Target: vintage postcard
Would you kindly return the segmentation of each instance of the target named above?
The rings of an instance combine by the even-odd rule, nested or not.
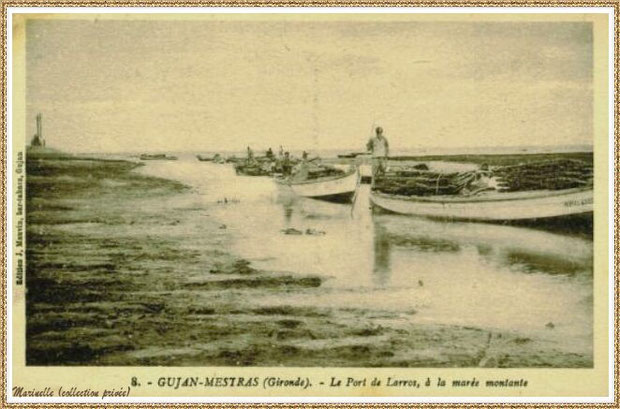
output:
[[[613,402],[614,265],[612,261],[614,112],[613,108],[614,6],[546,9],[343,9],[84,9],[8,8],[7,181],[8,194],[6,379],[6,402],[108,402],[435,402]]]

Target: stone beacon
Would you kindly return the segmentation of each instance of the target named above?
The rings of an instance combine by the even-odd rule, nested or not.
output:
[[[36,133],[32,138],[30,146],[33,147],[45,147],[45,140],[42,133],[42,114],[38,113],[36,117],[36,126],[37,128]]]

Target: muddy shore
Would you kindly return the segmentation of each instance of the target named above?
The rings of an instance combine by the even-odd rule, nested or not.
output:
[[[592,353],[575,353],[551,342],[514,333],[462,326],[413,323],[414,310],[404,314],[381,310],[267,305],[252,302],[258,294],[308,295],[323,285],[319,276],[260,270],[228,250],[226,227],[211,218],[207,209],[191,206],[192,189],[174,181],[145,176],[134,171],[137,163],[72,157],[28,155],[27,162],[27,273],[27,338],[26,359],[28,365],[117,365],[258,366],[510,367],[591,367]]]

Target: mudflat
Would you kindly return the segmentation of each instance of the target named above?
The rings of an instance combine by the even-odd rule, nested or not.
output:
[[[543,338],[512,332],[467,326],[424,323],[412,319],[418,311],[399,312],[370,308],[346,308],[324,305],[305,306],[258,302],[266,296],[302,297],[321,290],[324,279],[318,275],[260,269],[231,251],[228,229],[209,214],[209,209],[191,204],[192,188],[178,182],[137,173],[138,163],[58,155],[27,156],[26,298],[27,308],[26,360],[28,365],[311,366],[454,367],[592,367],[592,351],[574,351]]]

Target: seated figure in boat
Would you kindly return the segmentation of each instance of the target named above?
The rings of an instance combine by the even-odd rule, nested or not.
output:
[[[260,168],[265,172],[272,174],[275,170],[276,166],[276,162],[273,160],[269,160],[265,161],[262,161],[260,164]]]
[[[485,163],[481,165],[480,169],[475,172],[470,182],[461,190],[461,194],[469,196],[477,194],[486,191],[493,191],[497,189],[498,183],[492,172],[489,168],[488,164]]]
[[[292,181],[300,182],[308,179],[310,170],[310,163],[308,160],[308,154],[305,150],[302,155],[301,161],[293,168],[291,178]]]
[[[294,168],[292,172],[292,180],[297,182],[304,181],[308,179],[312,178],[313,174],[316,178],[316,174],[326,169],[326,166],[316,164],[315,161],[320,159],[318,156],[312,159],[308,159],[308,154],[305,150],[302,155],[302,159]]]
[[[276,165],[276,167],[280,169],[284,177],[290,176],[292,171],[292,165],[290,155],[291,154],[287,151],[280,160]]]

